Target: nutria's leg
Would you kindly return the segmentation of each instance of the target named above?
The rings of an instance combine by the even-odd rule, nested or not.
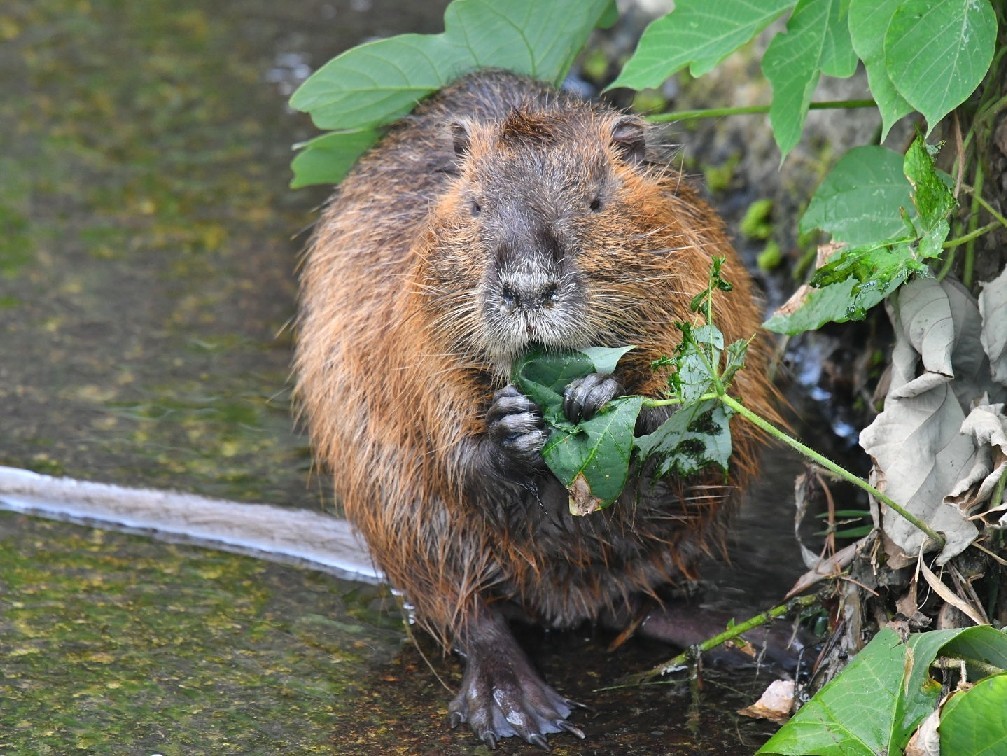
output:
[[[477,617],[466,626],[463,637],[458,640],[459,651],[465,657],[465,670],[460,691],[449,706],[451,727],[467,722],[478,737],[492,748],[499,738],[518,735],[528,742],[547,749],[546,734],[566,731],[584,739],[584,732],[565,720],[575,706],[543,681],[513,636],[503,617],[494,609],[482,609]]]

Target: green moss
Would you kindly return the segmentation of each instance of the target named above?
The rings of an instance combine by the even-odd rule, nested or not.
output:
[[[600,84],[604,83],[610,65],[610,61],[605,51],[600,48],[592,48],[585,53],[582,59],[580,68],[583,74],[589,81]]]
[[[783,259],[782,253],[778,244],[774,241],[769,241],[764,249],[757,257],[757,265],[760,270],[768,272],[777,268],[782,263]]]
[[[660,112],[666,109],[667,104],[667,100],[659,90],[653,89],[644,89],[635,93],[632,102],[632,109],[642,114]]]
[[[739,225],[740,232],[747,238],[757,240],[764,240],[769,238],[772,233],[773,227],[771,218],[773,209],[773,201],[769,199],[762,199],[754,202],[748,207]]]
[[[736,155],[732,155],[729,159],[719,166],[708,166],[703,168],[704,178],[707,186],[711,192],[720,192],[725,191],[730,188],[734,175],[735,170],[740,162],[740,156]]]
[[[158,544],[144,539],[0,513],[0,631],[6,643],[0,685],[0,753],[63,753],[80,750],[96,753],[331,753],[330,731],[334,717],[355,706],[352,693],[362,677],[397,654],[403,639],[400,616],[382,588],[355,586],[351,589],[327,576],[279,567],[253,559],[190,547]]]

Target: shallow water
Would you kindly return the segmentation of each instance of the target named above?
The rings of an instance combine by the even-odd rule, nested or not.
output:
[[[286,96],[304,75],[344,48],[375,35],[440,29],[441,3],[341,0],[280,6],[260,0],[203,3],[192,0],[7,0],[0,9],[0,132],[5,136],[0,175],[0,464],[51,474],[325,511],[332,509],[317,477],[311,476],[307,443],[292,425],[289,403],[290,319],[294,311],[296,262],[323,191],[288,190],[290,145],[313,133],[304,118],[285,109]],[[481,753],[468,732],[446,730],[446,704],[461,675],[457,660],[442,658],[426,639],[407,644],[396,599],[383,587],[337,580],[324,572],[0,511],[0,753]],[[574,715],[591,739],[553,738],[554,753],[751,753],[773,728],[732,713],[749,702],[750,677],[707,674],[698,699],[684,686],[597,692],[628,673],[661,662],[668,650],[635,641],[610,654],[606,637],[591,632],[547,634],[528,632],[535,658],[558,690],[593,707]],[[787,534],[794,462],[778,452],[767,457],[770,470],[739,523],[734,569],[711,567],[715,603],[746,613],[771,605],[791,581],[797,553]],[[510,742],[500,752],[526,750]]]

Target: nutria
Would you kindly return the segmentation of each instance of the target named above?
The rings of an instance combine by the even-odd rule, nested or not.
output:
[[[533,345],[548,349],[635,345],[612,376],[588,376],[567,391],[566,413],[587,418],[617,394],[661,395],[668,377],[650,363],[673,352],[682,334],[674,322],[694,319],[689,300],[706,286],[712,256],[726,256],[724,271],[735,292],[715,297],[715,318],[729,342],[754,335],[761,322],[748,277],[726,237],[720,219],[647,142],[649,129],[641,119],[503,71],[471,73],[422,103],[363,158],[336,190],[319,223],[304,264],[296,359],[299,399],[318,458],[328,467],[347,517],[361,530],[377,563],[413,603],[418,621],[446,646],[460,650],[466,665],[461,691],[450,705],[450,723],[467,722],[487,744],[514,733],[543,746],[546,733],[580,730],[566,721],[572,704],[541,680],[511,634],[500,607],[513,604],[547,627],[569,627],[587,620],[639,620],[643,599],[688,576],[697,557],[722,539],[724,514],[754,468],[756,440],[750,428],[736,422],[731,478],[719,472],[686,481],[637,475],[612,507],[585,517],[570,516],[567,492],[545,466],[540,452],[547,435],[535,405],[507,382],[512,360]],[[756,342],[735,384],[736,393],[757,411],[770,411],[764,351]],[[662,636],[670,624],[657,609],[642,624],[643,629]],[[658,426],[668,410],[646,410],[637,431]]]

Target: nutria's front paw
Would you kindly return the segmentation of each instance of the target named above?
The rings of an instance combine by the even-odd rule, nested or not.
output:
[[[497,448],[501,450],[508,460],[525,465],[540,466],[542,463],[541,450],[548,438],[538,406],[511,384],[494,394],[493,401],[487,413],[487,435]]]
[[[622,388],[619,382],[611,375],[593,373],[571,382],[564,391],[564,413],[569,420],[575,423],[590,419],[600,410],[603,405],[622,393]]]
[[[575,705],[563,697],[541,679],[522,656],[514,657],[501,652],[497,656],[468,659],[460,692],[449,706],[451,727],[467,722],[478,738],[493,749],[502,737],[518,736],[530,743],[548,750],[546,735],[550,733],[568,732],[582,739],[585,733],[565,720]]]

